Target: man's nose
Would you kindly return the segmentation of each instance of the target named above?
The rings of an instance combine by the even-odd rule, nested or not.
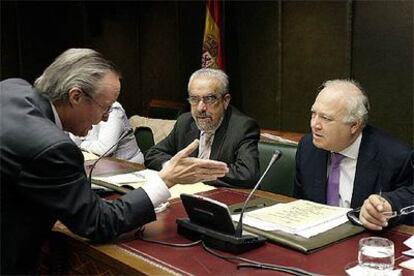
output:
[[[320,121],[318,116],[316,114],[315,116],[311,118],[310,124],[311,128],[316,128],[320,129],[321,127]]]
[[[207,109],[207,105],[202,101],[204,100],[200,100],[197,106],[198,111],[205,111]]]

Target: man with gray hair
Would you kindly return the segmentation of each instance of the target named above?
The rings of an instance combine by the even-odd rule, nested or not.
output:
[[[381,211],[399,210],[413,202],[412,194],[398,193],[399,189],[408,187],[413,185],[413,170],[411,166],[413,159],[411,148],[380,130],[367,124],[369,108],[368,98],[356,82],[349,80],[332,80],[324,83],[311,109],[311,117],[310,124],[312,133],[304,136],[299,143],[296,156],[296,169],[294,191],[294,197],[305,199],[336,206],[356,208],[361,207],[365,210],[364,201],[372,194],[378,194],[377,198],[381,200]],[[388,224],[379,214],[380,220],[369,218],[367,212],[361,212],[360,219],[366,228],[377,230],[381,229]]]
[[[228,90],[228,77],[223,71],[216,69],[203,68],[194,72],[191,76],[188,83],[188,101],[191,106],[191,112],[185,113],[180,116],[170,134],[162,141],[148,150],[145,156],[145,164],[147,168],[158,170],[169,166],[169,161],[173,155],[190,144],[195,139],[200,139],[199,149],[192,154],[198,158],[218,160],[225,162],[229,167],[229,171],[225,176],[210,183],[214,185],[236,187],[253,187],[258,180],[259,176],[258,143],[260,130],[256,121],[248,117],[229,104],[231,97]]]
[[[1,82],[0,102],[1,120],[0,145],[1,185],[1,274],[37,274],[37,265],[40,249],[57,219],[64,223],[72,232],[98,242],[111,241],[124,232],[130,231],[156,219],[154,208],[171,197],[168,188],[177,183],[190,183],[213,180],[225,175],[228,171],[226,163],[187,157],[198,147],[198,141],[192,143],[172,158],[168,167],[149,179],[142,188],[136,189],[113,201],[105,201],[92,191],[84,167],[83,154],[64,131],[80,136],[85,136],[92,126],[107,117],[120,92],[120,75],[113,65],[92,49],[69,49],[60,55],[43,73],[35,82],[35,88],[22,79],[9,79]]]

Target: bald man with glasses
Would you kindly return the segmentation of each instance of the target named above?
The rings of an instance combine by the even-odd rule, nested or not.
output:
[[[218,186],[243,187],[252,187],[259,179],[258,143],[260,136],[260,130],[256,121],[248,117],[229,104],[231,99],[228,89],[228,77],[222,70],[204,68],[192,73],[188,83],[188,101],[191,106],[191,111],[180,116],[170,134],[162,141],[146,152],[145,159],[145,166],[152,169],[159,170],[169,165],[169,161],[173,155],[188,145],[195,139],[200,139],[199,148],[191,156],[205,159],[219,160],[228,164],[229,171],[226,175],[209,183]]]

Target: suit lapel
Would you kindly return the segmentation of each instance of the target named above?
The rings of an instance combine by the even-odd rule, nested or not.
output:
[[[192,120],[190,127],[190,129],[188,133],[184,133],[184,137],[185,145],[189,145],[191,143],[196,139],[200,139],[200,131],[196,125],[194,120]],[[189,155],[192,157],[197,157],[198,155],[199,150],[198,148],[191,154]]]
[[[228,128],[229,119],[231,115],[231,106],[228,106],[227,110],[226,111],[225,116],[220,126],[215,133],[213,142],[210,155],[210,159],[214,160],[218,160],[219,154],[219,153],[223,151],[221,149],[224,143],[226,136],[226,131]]]
[[[368,130],[366,131],[364,130],[360,147],[358,157],[356,170],[352,198],[351,203],[351,207],[354,208],[362,206],[364,200],[371,194],[379,191],[381,188],[379,184],[380,177],[379,176],[381,170],[377,155],[378,155],[377,149],[373,143],[370,143],[370,134]],[[366,128],[369,129],[368,125]]]
[[[312,166],[315,172],[314,186],[313,188],[315,193],[313,197],[317,199],[317,202],[324,203],[326,203],[326,196],[327,174],[327,165],[329,153],[326,151],[317,149],[316,158],[315,162],[313,162],[314,166]]]

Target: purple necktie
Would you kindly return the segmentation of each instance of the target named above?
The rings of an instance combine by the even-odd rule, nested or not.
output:
[[[333,153],[331,157],[330,172],[329,171],[327,190],[327,204],[333,206],[338,206],[339,204],[339,191],[340,169],[340,164],[341,160],[346,156],[344,156],[338,153]]]

